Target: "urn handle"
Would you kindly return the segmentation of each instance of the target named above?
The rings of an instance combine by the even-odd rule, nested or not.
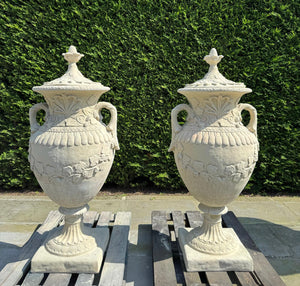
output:
[[[173,109],[171,113],[171,118],[172,134],[172,138],[171,147],[170,145],[169,151],[174,151],[175,147],[175,141],[174,143],[175,135],[182,130],[183,126],[182,126],[178,123],[177,116],[178,118],[178,113],[182,111],[187,111],[188,115],[187,120],[193,115],[193,109],[187,104],[180,104]]]
[[[250,114],[250,120],[248,125],[246,126],[250,132],[254,133],[257,138],[257,112],[255,108],[252,105],[248,104],[242,104],[244,103],[238,105],[241,113],[243,109],[244,110],[247,110]]]
[[[110,111],[111,117],[110,121],[106,126],[107,131],[112,133],[113,139],[113,147],[115,150],[119,150],[119,146],[117,136],[117,111],[115,107],[111,104],[107,102],[98,102],[96,106],[98,113],[101,113],[101,110],[104,108]]]
[[[42,125],[39,125],[36,119],[36,118],[37,113],[41,110],[44,110],[46,114],[45,117],[47,120],[49,109],[47,103],[40,103],[33,105],[29,110],[29,115],[30,123],[31,133],[35,133],[41,126]]]

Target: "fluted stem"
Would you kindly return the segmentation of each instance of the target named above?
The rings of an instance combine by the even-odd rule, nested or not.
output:
[[[221,215],[204,214],[204,219],[203,223],[201,227],[197,227],[190,232],[188,236],[188,244],[193,248],[199,251],[204,253],[215,254],[226,254],[231,252],[235,250],[237,246],[236,245],[231,234],[223,231]]]
[[[71,210],[73,209],[64,209],[60,208],[60,210],[65,216],[65,222],[64,226],[59,228],[48,240],[45,245],[46,249],[51,253],[60,256],[73,256],[82,254],[90,251],[97,247],[96,241],[93,237],[88,235],[88,230],[83,224],[83,214],[87,211],[88,207],[86,206],[79,209]]]

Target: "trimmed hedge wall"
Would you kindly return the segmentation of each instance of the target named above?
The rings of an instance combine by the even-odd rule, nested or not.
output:
[[[244,96],[241,102],[251,103],[258,111],[258,133],[260,144],[259,160],[247,188],[252,193],[278,192],[282,194],[299,191],[299,144],[298,140],[299,130],[299,55],[299,0],[243,0],[237,1],[217,0],[101,0],[5,0],[0,3],[0,108],[1,112],[0,125],[0,186],[5,189],[30,188],[37,186],[27,160],[27,152],[30,133],[28,111],[33,104],[44,101],[42,96],[33,92],[32,87],[61,76],[66,70],[66,63],[61,55],[72,44],[85,56],[78,64],[80,70],[87,77],[111,87],[111,91],[102,96],[101,100],[110,102],[118,108],[118,134],[121,150],[117,152],[113,167],[107,181],[120,186],[155,186],[167,189],[176,189],[184,186],[179,176],[172,153],[167,152],[171,139],[170,114],[173,107],[187,100],[176,91],[187,83],[191,83],[203,77],[209,67],[202,59],[214,47],[225,57],[219,65],[220,72],[228,79],[244,83],[254,91]]]

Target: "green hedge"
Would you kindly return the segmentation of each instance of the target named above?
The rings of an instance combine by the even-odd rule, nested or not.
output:
[[[171,139],[170,112],[178,104],[186,102],[185,97],[177,93],[178,89],[203,77],[209,67],[202,59],[214,47],[225,57],[219,65],[220,72],[228,79],[245,83],[254,92],[243,97],[242,102],[250,103],[257,108],[259,124],[260,157],[251,180],[246,188],[253,193],[270,192],[286,193],[298,191],[299,187],[297,176],[299,169],[299,104],[296,99],[299,94],[299,0],[242,0],[238,1],[218,0],[122,0],[47,0],[5,0],[0,3],[0,115],[0,186],[5,189],[33,187],[37,185],[27,160],[29,133],[28,109],[34,104],[43,101],[42,96],[33,92],[32,87],[61,76],[66,70],[66,64],[61,55],[72,44],[85,56],[79,63],[80,70],[87,77],[111,87],[111,91],[103,95],[101,100],[109,101],[117,107],[119,116],[118,133],[121,150],[117,152],[113,167],[107,181],[120,186],[155,186],[167,189],[183,188],[172,154],[167,152]]]

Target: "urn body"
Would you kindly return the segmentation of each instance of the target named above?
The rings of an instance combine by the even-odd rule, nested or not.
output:
[[[111,104],[104,102],[97,103],[100,93],[88,96],[73,91],[69,93],[59,94],[48,92],[43,94],[47,103],[41,103],[33,106],[30,112],[32,134],[30,139],[29,156],[30,166],[43,190],[56,203],[65,208],[77,208],[86,204],[99,192],[107,177],[113,162],[115,150],[118,146],[115,130],[116,130],[116,110]],[[111,114],[111,122],[106,126],[101,121],[101,108],[106,108],[110,110]],[[35,120],[36,113],[39,109],[43,109],[46,113],[45,118],[45,122],[42,126],[38,126]]]
[[[239,97],[225,93],[220,93],[216,95],[206,94],[202,92],[195,92],[193,97],[190,101],[190,105],[180,105],[175,108],[172,113],[173,139],[172,138],[171,148],[174,152],[175,160],[178,170],[186,186],[191,194],[203,204],[213,207],[221,207],[226,205],[235,199],[243,189],[247,183],[253,171],[256,162],[258,158],[258,150],[259,146],[255,131],[251,131],[256,128],[256,112],[254,108],[247,104],[238,104]],[[177,113],[185,109],[188,113],[187,120],[183,127],[177,124]],[[241,113],[243,109],[250,110],[251,118],[248,128],[244,126],[243,127]]]

